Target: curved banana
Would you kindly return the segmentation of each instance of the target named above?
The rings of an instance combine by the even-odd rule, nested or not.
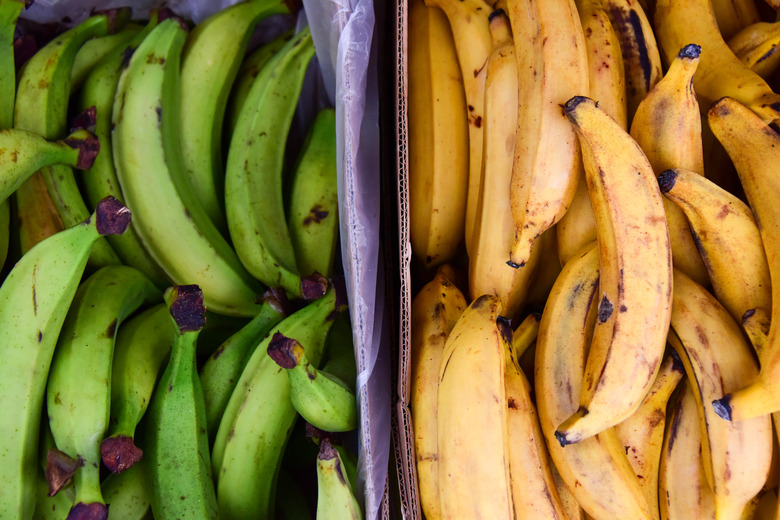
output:
[[[436,6],[426,6],[423,0],[414,0],[409,7],[409,46],[416,51],[409,53],[408,107],[409,203],[410,238],[414,255],[424,266],[433,267],[452,260],[463,242],[469,184],[469,140],[471,131],[466,110],[466,92],[450,24],[444,12]],[[470,218],[476,219],[477,193],[470,195],[474,205]],[[479,183],[473,187],[479,191]],[[476,225],[469,223],[470,230]]]
[[[127,63],[127,57],[140,43],[157,24],[160,14],[153,9],[149,15],[149,22],[130,40],[122,43],[91,69],[75,97],[78,110],[85,111],[93,107],[96,117],[92,128],[101,145],[101,149],[91,167],[82,174],[82,183],[85,199],[90,206],[108,195],[123,198],[115,168],[111,138],[114,99],[120,75]],[[169,281],[161,269],[151,257],[142,244],[133,225],[122,235],[108,237],[109,243],[124,264],[137,268],[161,289],[169,286]]]
[[[263,69],[255,81],[245,103],[230,142],[225,170],[225,202],[228,227],[234,248],[243,265],[256,278],[270,287],[282,286],[291,298],[301,297],[301,281],[286,220],[282,185],[285,144],[302,86],[305,72],[315,50],[308,26],[295,36]]]
[[[148,517],[151,505],[151,488],[146,467],[146,461],[140,460],[130,469],[120,474],[110,474],[103,481],[101,485],[101,492],[110,510],[109,519],[114,520],[142,520]],[[166,317],[170,322],[170,314]]]
[[[630,126],[634,114],[639,104],[661,78],[663,74],[660,54],[653,26],[640,2],[636,0],[601,0],[602,6],[607,13],[617,34],[620,43],[624,65],[625,74],[627,105],[627,121]]]
[[[582,383],[588,345],[598,310],[599,266],[598,247],[594,244],[576,255],[565,265],[552,290],[542,315],[536,346],[535,369],[535,393],[540,424],[553,462],[567,488],[574,496],[582,509],[597,518],[625,518],[650,519],[651,515],[637,478],[614,429],[609,429],[575,444],[562,447],[556,439],[555,430],[559,423],[576,410]]]
[[[426,6],[437,7],[444,11],[449,23],[460,68],[465,96],[465,115],[468,125],[468,178],[466,192],[464,238],[467,253],[471,254],[471,242],[475,224],[482,172],[482,149],[484,142],[483,129],[486,64],[491,51],[491,40],[488,17],[492,9],[486,0],[429,0],[424,2]],[[459,160],[461,160],[462,149],[458,149]],[[462,134],[458,134],[458,140],[462,139]],[[439,49],[443,43],[437,43]],[[441,37],[436,41],[440,41],[445,38]],[[463,121],[459,116],[458,121]]]
[[[549,0],[542,2],[523,0],[512,0],[507,3],[516,50],[519,92],[518,101],[518,116],[510,196],[510,200],[515,227],[514,242],[508,259],[511,266],[520,268],[529,260],[533,244],[540,235],[559,221],[571,204],[579,177],[580,153],[575,132],[561,115],[561,106],[572,96],[588,92],[588,66],[587,51],[582,27],[574,0]]]
[[[254,0],[235,4],[220,10],[198,23],[188,35],[181,57],[181,77],[179,97],[182,108],[179,112],[179,134],[183,164],[192,189],[209,217],[218,229],[226,231],[223,194],[224,164],[222,146],[222,129],[227,99],[256,25],[262,20],[272,15],[292,13],[291,2],[284,0]]]
[[[694,391],[686,378],[681,384],[681,388],[677,401],[669,404],[669,418],[664,435],[659,467],[658,494],[660,501],[660,516],[662,520],[692,519],[715,520],[715,502],[713,492],[706,480],[702,457],[702,442],[698,406]]]
[[[665,356],[653,385],[647,395],[635,412],[625,420],[615,426],[615,431],[621,443],[625,447],[628,458],[638,478],[653,517],[658,519],[660,514],[659,505],[660,498],[658,485],[659,471],[666,420],[667,405],[684,374],[684,368],[678,356],[673,350]]]
[[[234,130],[243,105],[254,81],[262,69],[268,62],[293,36],[293,30],[288,30],[270,41],[261,45],[256,49],[244,57],[243,61],[234,81],[229,96],[223,124],[223,128],[227,136],[231,136]]]
[[[587,94],[599,103],[600,107],[623,127],[627,128],[626,76],[622,53],[618,36],[600,0],[578,0],[577,5],[586,45],[588,61],[589,88]],[[596,228],[595,219],[588,194],[584,170],[580,164],[577,187],[569,208],[555,227],[557,236],[558,252],[560,263],[564,264],[578,251],[587,244],[596,240]]]
[[[769,269],[772,291],[771,321],[758,377],[741,389],[735,388],[712,405],[721,417],[737,421],[780,411],[780,206],[775,196],[780,190],[780,134],[765,123],[747,107],[732,98],[723,98],[709,109],[708,118],[710,128],[732,158],[760,233]]]
[[[513,518],[513,501],[509,462],[509,436],[507,418],[504,353],[511,341],[511,330],[507,322],[499,320],[502,310],[501,301],[495,296],[483,295],[472,302],[462,313],[448,336],[441,359],[438,389],[438,415],[437,420],[439,495],[442,518]]]
[[[724,40],[728,40],[742,29],[760,21],[760,15],[756,5],[755,0],[710,0],[714,16],[717,22],[718,28]]]
[[[38,435],[47,377],[58,336],[68,308],[75,294],[93,244],[104,234],[123,232],[130,222],[130,211],[115,199],[107,199],[99,204],[94,214],[82,224],[53,235],[32,248],[17,262],[0,287],[0,336],[4,339],[0,343],[0,392],[4,397],[0,402],[0,433],[5,448],[0,453],[0,510],[5,514],[20,518],[30,517],[34,506],[36,461],[38,449]]]
[[[306,356],[304,347],[295,338],[289,338],[277,332],[268,344],[267,353],[287,374],[289,378],[290,398],[293,406],[303,419],[317,428],[329,432],[342,432],[354,430],[357,426],[358,421],[357,402],[355,394],[344,381],[312,365]]]
[[[120,28],[127,22],[130,16],[130,8],[121,8],[95,14],[59,36],[37,51],[27,62],[18,79],[14,119],[14,127],[38,133],[48,139],[60,139],[66,134],[66,115],[70,90],[70,76],[74,60],[79,49],[87,39],[108,34]],[[90,213],[82,196],[71,167],[53,166],[43,169],[40,173],[46,183],[51,201],[61,217],[65,227],[72,227],[89,217]],[[95,267],[121,263],[119,259],[106,240],[100,240],[93,248],[90,261]],[[38,207],[47,205],[45,200],[34,204]],[[27,182],[18,189],[27,190]]]
[[[155,385],[169,356],[174,337],[174,330],[167,307],[162,302],[134,316],[118,329],[114,350],[111,374],[111,395],[109,424],[106,433],[100,444],[100,454],[104,465],[113,473],[121,473],[130,468],[141,459],[142,450],[135,445],[135,436],[138,425],[145,413]]]
[[[207,429],[210,441],[214,439],[223,413],[237,382],[250,355],[271,329],[285,317],[286,313],[283,303],[279,301],[274,291],[268,291],[263,297],[263,303],[257,315],[247,324],[224,341],[208,358],[201,366],[199,373],[205,401]]]
[[[71,92],[75,92],[79,90],[87,77],[91,72],[105,57],[113,52],[117,48],[126,44],[138,34],[142,30],[143,26],[133,23],[128,23],[119,31],[87,40],[79,49],[73,62],[73,68],[71,69],[70,88]]]
[[[513,245],[514,225],[509,193],[512,175],[514,146],[517,121],[517,105],[518,77],[515,49],[508,17],[503,11],[497,10],[490,15],[490,31],[492,39],[492,50],[486,65],[483,128],[484,143],[482,149],[482,181],[478,188],[479,194],[471,238],[468,267],[469,297],[473,300],[484,294],[495,295],[501,300],[505,315],[511,318],[517,313],[524,302],[535,270],[533,264],[521,269],[513,269],[506,264],[506,255]]]
[[[341,458],[338,452],[326,438],[320,441],[320,447],[317,459],[317,489],[318,487],[316,517],[320,520],[362,520],[363,516],[360,505],[355,495],[355,491],[346,476]]]
[[[438,443],[437,439],[438,423],[438,384],[442,353],[449,333],[467,305],[464,295],[453,282],[456,273],[449,264],[443,264],[438,269],[433,279],[422,288],[413,299],[411,307],[410,378],[410,402],[418,486],[421,506],[426,518],[436,519],[441,518],[438,484]]]
[[[4,201],[25,181],[37,171],[45,167],[57,164],[84,170],[90,168],[100,148],[100,144],[93,134],[85,130],[77,130],[61,140],[48,140],[37,133],[16,128],[0,129],[0,201]]]
[[[50,198],[44,181],[41,175],[36,174],[31,177],[14,192],[13,197],[15,201],[17,229],[19,240],[20,254],[24,254],[41,241],[65,228],[61,218]]]
[[[765,415],[740,421],[726,421],[717,416],[711,404],[712,400],[753,380],[759,369],[750,348],[739,326],[720,303],[703,288],[675,269],[674,280],[674,300],[671,323],[675,335],[669,335],[670,344],[679,353],[689,380],[694,385],[702,435],[702,453],[705,475],[714,495],[716,515],[719,519],[739,519],[745,507],[762,488],[767,477],[771,459],[773,439],[770,415]]]
[[[598,318],[588,356],[579,409],[559,426],[556,435],[561,445],[577,442],[617,424],[633,413],[649,390],[662,361],[671,310],[672,260],[665,214],[655,175],[646,157],[633,139],[589,98],[576,96],[566,103],[565,112],[579,136],[592,206],[596,217],[600,270]],[[641,228],[631,224],[642,222]]]
[[[656,175],[672,167],[681,167],[703,174],[704,168],[701,132],[701,117],[697,100],[692,87],[693,77],[699,62],[700,47],[690,43],[681,49],[670,65],[666,73],[641,102],[633,118],[630,133],[645,154]],[[688,222],[682,212],[670,201],[663,198],[663,202],[670,237],[673,265],[701,284],[709,283],[707,271],[693,238]]]
[[[151,507],[154,517],[162,520],[184,518],[218,519],[219,516],[210,461],[208,437],[206,432],[204,403],[196,366],[196,341],[205,321],[204,295],[197,285],[172,286],[165,292],[165,301],[175,327],[170,359],[151,398],[147,412],[144,448],[151,494]]]
[[[754,72],[764,79],[769,80],[780,65],[780,53],[776,53],[777,47],[780,43],[780,22],[759,22],[747,26],[726,40],[727,44],[733,53],[747,66]]]
[[[695,240],[708,271],[714,294],[737,322],[744,323],[745,312],[754,311],[748,318],[753,318],[756,308],[771,309],[772,298],[769,267],[758,227],[751,208],[739,199],[707,179],[691,171],[680,169],[670,169],[659,176],[659,186],[666,197],[680,208],[689,222]],[[760,359],[763,352],[758,352]]]
[[[212,463],[216,484],[220,516],[225,520],[254,517],[272,517],[274,509],[273,501],[276,477],[288,437],[298,415],[291,403],[288,377],[267,354],[268,345],[274,333],[279,332],[300,342],[306,348],[306,354],[311,362],[319,363],[329,328],[345,307],[335,288],[331,288],[323,297],[308,304],[276,325],[256,348],[247,363],[225,409],[212,449]]]
[[[142,305],[151,303],[161,297],[161,292],[139,271],[128,266],[119,265],[100,268],[79,286],[64,323],[51,365],[46,392],[48,418],[57,449],[75,459],[83,462],[74,474],[75,494],[75,509],[80,505],[98,508],[97,504],[104,504],[100,491],[101,441],[108,427],[111,401],[111,379],[113,352],[117,329],[126,317]]]
[[[748,106],[766,121],[771,121],[780,117],[780,95],[776,94],[762,78],[739,60],[729,48],[720,32],[709,0],[691,0],[683,2],[672,0],[657,0],[655,8],[655,32],[667,62],[671,63],[675,54],[686,44],[694,42],[702,48],[701,59],[694,78],[694,89],[702,107],[707,107],[723,96],[729,96]]]
[[[255,296],[260,292],[257,284],[244,269],[235,253],[210,220],[191,191],[186,186],[178,140],[178,111],[179,56],[187,34],[177,18],[169,18],[157,24],[136,49],[120,78],[112,114],[114,126],[112,134],[113,155],[117,174],[125,200],[135,213],[134,227],[150,255],[174,283],[196,283],[203,291],[210,311],[239,316],[252,316],[259,311]]]
[[[516,334],[512,335],[512,342],[505,345],[505,382],[507,405],[507,422],[509,451],[508,455],[514,514],[516,518],[554,519],[567,520],[565,508],[559,495],[552,473],[550,456],[544,439],[532,394],[532,387],[517,361],[523,352],[535,341],[539,323],[538,315],[530,314],[519,326]]]
[[[338,246],[338,219],[336,119],[335,110],[329,108],[320,111],[312,123],[296,167],[292,174],[287,213],[288,227],[295,255],[298,272],[305,276],[319,273],[327,278],[332,276],[335,257]]]

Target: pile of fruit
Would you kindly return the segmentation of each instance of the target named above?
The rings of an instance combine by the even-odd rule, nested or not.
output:
[[[410,235],[415,259],[411,324],[411,402],[419,501],[426,518],[778,519],[780,396],[780,129],[780,3],[768,0],[497,0],[409,0],[408,106]]]
[[[248,0],[223,9],[195,25],[164,9],[151,10],[145,19],[131,20],[129,7],[93,12],[84,21],[53,29],[24,20],[22,0],[0,0],[0,143],[0,241],[4,266],[0,299],[0,517],[24,519],[263,518],[361,518],[356,486],[356,369],[339,259],[335,110],[323,107],[310,122],[295,114],[308,95],[305,86],[315,52],[310,29],[290,30],[299,7],[275,0]],[[273,15],[280,20],[278,35],[261,29]]]

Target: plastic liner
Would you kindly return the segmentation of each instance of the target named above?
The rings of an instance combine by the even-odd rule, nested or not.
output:
[[[365,519],[386,518],[388,514],[386,496],[391,438],[390,411],[390,361],[386,352],[388,347],[382,340],[385,323],[384,293],[385,283],[383,270],[379,268],[380,231],[379,98],[377,80],[377,51],[373,0],[302,0],[310,24],[324,87],[331,105],[335,106],[337,119],[339,213],[341,237],[341,253],[348,292],[358,371],[357,388],[361,421],[358,432],[359,454],[358,492],[364,499]],[[134,18],[144,18],[151,8],[165,5],[179,15],[197,23],[211,14],[238,2],[231,0],[36,0],[21,16],[37,22],[62,22],[69,25],[85,19],[92,10],[132,5]],[[310,110],[308,114],[298,116],[308,120]]]

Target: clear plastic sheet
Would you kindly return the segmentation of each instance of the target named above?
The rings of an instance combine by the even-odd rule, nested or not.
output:
[[[384,316],[384,275],[380,265],[379,105],[376,60],[375,17],[373,0],[303,0],[306,16],[311,27],[324,87],[330,102],[337,109],[338,183],[342,258],[348,293],[358,369],[357,387],[361,419],[358,433],[359,451],[359,490],[364,500],[365,519],[381,518],[387,482],[391,439],[390,410],[390,363],[383,340]],[[225,0],[35,0],[34,4],[23,12],[22,17],[39,22],[80,21],[92,10],[132,5],[134,18],[144,18],[150,8],[165,5],[181,16],[197,22],[238,1]],[[304,119],[309,119],[311,112],[307,114],[298,114]]]

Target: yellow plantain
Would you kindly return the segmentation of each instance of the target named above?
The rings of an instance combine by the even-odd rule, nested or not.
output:
[[[715,18],[717,22],[718,28],[724,39],[729,39],[745,27],[760,21],[760,16],[756,6],[754,0],[710,0]]]
[[[780,53],[777,52],[777,48],[780,43],[780,22],[757,22],[745,27],[727,40],[728,46],[737,57],[754,72],[767,81],[780,66]]]

